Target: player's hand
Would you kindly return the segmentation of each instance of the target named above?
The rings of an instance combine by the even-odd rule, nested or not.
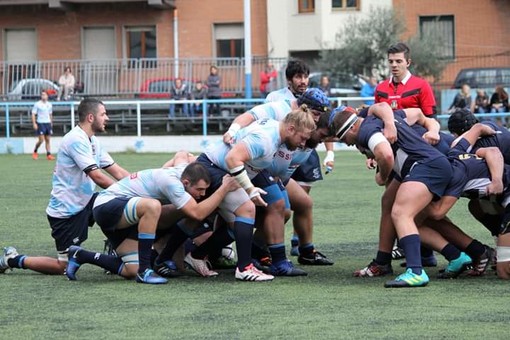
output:
[[[258,187],[254,187],[250,189],[248,193],[250,198],[252,201],[256,206],[267,207],[267,203],[262,199],[261,195],[265,195],[268,193],[267,192]]]
[[[38,129],[38,127],[37,123],[34,123],[33,125],[33,129],[36,130]]]
[[[232,144],[233,142],[233,135],[232,137],[228,131],[223,135],[223,142],[226,144]]]
[[[439,144],[440,138],[439,133],[435,132],[427,131],[422,137],[431,145],[436,145],[438,142]]]
[[[371,158],[367,158],[366,161],[366,166],[369,170],[373,170],[376,169],[377,165],[377,163],[375,159]]]
[[[335,156],[333,151],[327,151],[326,157],[325,158],[323,162],[323,166],[325,167],[325,174],[327,174],[333,171],[334,167],[334,160]]]
[[[386,184],[386,180],[385,180],[381,177],[381,173],[379,172],[377,172],[375,176],[375,180],[377,184],[377,185],[382,186],[384,186]]]
[[[397,141],[397,130],[395,125],[393,124],[391,125],[385,125],[383,129],[383,134],[386,139],[392,144]]]
[[[240,188],[241,188],[237,180],[232,176],[227,174],[227,175],[224,176],[222,180],[222,184],[228,192],[234,191]]]
[[[480,135],[483,136],[491,136],[496,134],[497,132],[490,127],[486,125],[478,123],[479,124],[481,125]]]
[[[502,193],[504,189],[503,183],[502,180],[495,180],[497,181],[493,181],[486,187],[487,196],[494,195],[498,195]]]

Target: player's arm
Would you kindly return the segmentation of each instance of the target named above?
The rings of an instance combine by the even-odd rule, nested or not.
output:
[[[232,143],[232,140],[236,133],[242,128],[249,125],[253,122],[255,121],[255,117],[248,111],[236,117],[230,126],[228,130],[223,136],[223,141],[228,144]]]
[[[119,180],[125,177],[130,175],[130,173],[126,170],[117,164],[115,163],[111,165],[103,169],[114,178],[117,180]]]
[[[97,165],[95,166],[90,167],[90,169],[85,169],[85,173],[100,187],[104,189],[108,188],[108,187],[114,183],[116,181],[109,176],[107,176]]]
[[[326,175],[334,169],[335,156],[334,151],[334,142],[324,142],[325,147],[327,152],[326,151],[326,156],[324,159],[323,164],[326,169]]]
[[[465,139],[472,147],[480,137],[485,136],[490,136],[496,134],[496,131],[495,131],[490,127],[484,124],[480,123],[476,123],[476,124],[472,126],[469,130],[465,132],[452,143],[452,147],[456,145],[461,139]]]
[[[259,188],[255,187],[249,178],[245,168],[244,163],[250,160],[251,156],[247,146],[243,143],[238,143],[230,150],[226,156],[225,161],[231,175],[236,179],[239,184],[249,195],[252,200],[256,205],[263,206],[267,206],[267,203],[261,198],[261,194],[266,194],[266,192]]]
[[[373,115],[382,120],[384,124],[383,134],[390,143],[394,143],[397,139],[397,131],[394,120],[394,116],[393,111],[388,103],[384,102],[380,102],[370,106],[367,113],[369,115]]]
[[[394,158],[393,151],[390,144],[382,134],[383,133],[376,133],[370,138],[369,143],[369,147],[373,154],[379,170],[376,174],[375,178],[377,185],[385,185],[393,168],[394,164]]]
[[[502,193],[504,188],[503,183],[504,160],[499,148],[495,147],[489,147],[487,148],[482,148],[477,150],[476,155],[485,159],[491,176],[491,184],[486,188],[487,192],[487,195],[497,195]]]
[[[163,168],[173,167],[184,163],[190,163],[194,162],[197,158],[197,157],[185,150],[181,150],[176,153],[173,158],[164,163]]]
[[[406,117],[406,121],[408,125],[412,125],[417,124],[423,126],[428,131],[422,136],[429,144],[434,145],[438,143],[440,139],[439,133],[440,129],[440,125],[438,121],[432,118],[429,118],[424,115],[421,109],[417,108],[411,109],[405,109]]]
[[[36,130],[37,130],[37,126],[36,117],[37,111],[34,105],[34,108],[32,110],[31,118],[33,126],[33,129]]]
[[[425,208],[424,212],[426,216],[434,220],[441,220],[446,217],[446,215],[449,211],[455,204],[458,200],[458,198],[453,196],[443,196],[440,200],[433,202],[429,203],[429,205]]]
[[[199,221],[203,220],[213,212],[219,205],[223,200],[226,194],[231,191],[236,190],[239,186],[236,180],[230,175],[223,176],[222,184],[211,196],[197,204],[196,199],[190,198],[188,202],[180,209],[182,213],[189,217]]]

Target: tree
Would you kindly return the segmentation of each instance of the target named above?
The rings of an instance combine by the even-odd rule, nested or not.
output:
[[[352,15],[335,36],[335,45],[332,49],[324,46],[320,53],[319,68],[335,73],[345,73],[384,76],[388,76],[387,59],[387,50],[389,46],[397,42],[394,38],[401,36],[405,31],[404,23],[399,14],[392,9],[376,8],[371,8],[368,16],[361,18]],[[423,77],[432,76],[436,81],[446,65],[445,60],[440,58],[439,49],[442,43],[442,39],[434,35],[429,35],[422,38],[415,36],[407,41],[411,49],[413,72]]]

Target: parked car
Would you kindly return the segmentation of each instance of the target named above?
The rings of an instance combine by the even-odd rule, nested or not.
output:
[[[510,68],[498,67],[493,67],[491,68],[468,68],[460,70],[453,84],[453,88],[460,89],[463,84],[468,84],[472,89],[481,88],[494,89],[496,86],[501,85],[505,87],[510,87]]]
[[[6,100],[14,101],[23,100],[36,100],[40,99],[40,95],[42,90],[46,90],[48,94],[49,99],[53,100],[57,99],[59,91],[59,86],[52,81],[46,79],[38,78],[31,78],[29,79],[24,79],[20,80],[12,85],[11,90],[6,96]]]
[[[173,86],[175,78],[155,78],[153,79],[149,79],[145,80],[141,86],[139,94],[135,96],[142,99],[166,99],[170,98],[170,91]]]
[[[360,77],[353,75],[345,73],[339,73],[319,72],[315,72],[310,74],[309,79],[309,87],[319,87],[322,75],[328,76],[331,90],[331,95],[334,96],[346,97],[349,96],[359,96],[359,92],[366,81]]]

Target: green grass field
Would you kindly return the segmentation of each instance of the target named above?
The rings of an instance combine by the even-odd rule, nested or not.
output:
[[[79,281],[69,282],[65,277],[40,275],[29,271],[17,270],[0,275],[0,339],[55,339],[72,338],[99,339],[107,338],[188,339],[217,338],[226,339],[291,338],[297,339],[416,338],[508,339],[509,330],[508,297],[509,283],[497,279],[492,270],[484,277],[439,281],[435,278],[438,268],[428,269],[431,282],[428,287],[417,289],[386,289],[382,287],[387,278],[360,279],[352,277],[352,272],[366,265],[375,255],[378,236],[379,201],[382,190],[373,180],[373,173],[365,169],[363,157],[353,152],[337,152],[337,168],[312,190],[315,206],[315,245],[336,263],[329,267],[307,267],[309,277],[277,278],[272,283],[255,283],[235,282],[232,271],[222,271],[219,277],[208,279],[200,278],[191,273],[161,286],[142,285],[114,276],[105,275],[98,267],[84,266],[79,273]],[[21,254],[55,256],[54,245],[45,213],[51,187],[52,162],[44,160],[34,161],[28,156],[2,155],[0,159],[1,188],[0,203],[0,246],[15,245]],[[170,157],[165,154],[115,154],[116,161],[130,171],[159,166]],[[469,216],[462,200],[449,216],[466,231],[483,242],[494,245],[489,233]],[[102,250],[103,237],[97,226],[90,230],[89,240],[83,245],[89,249]],[[446,265],[445,259],[438,255],[441,268]],[[394,271],[401,273],[398,263],[394,263]]]

